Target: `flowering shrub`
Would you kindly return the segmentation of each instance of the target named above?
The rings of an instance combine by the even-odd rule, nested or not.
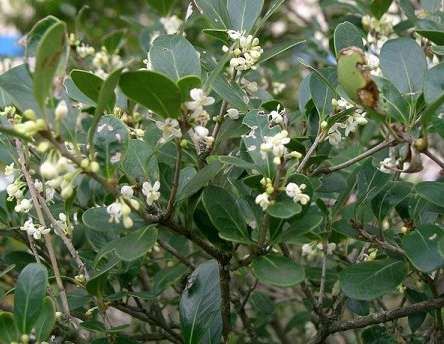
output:
[[[0,194],[1,267],[0,343],[298,343],[308,341],[314,343],[442,343],[444,339],[442,314],[444,251],[444,183],[420,173],[431,168],[443,169],[444,66],[442,60],[444,37],[442,2],[422,1],[420,6],[407,1],[321,1],[320,20],[313,24],[298,11],[298,2],[247,0],[194,0],[185,4],[164,0],[147,2],[152,14],[142,23],[123,16],[118,30],[108,32],[98,44],[82,31],[82,23],[89,22],[84,8],[73,23],[49,16],[37,22],[25,38],[26,54],[23,64],[0,63],[0,154],[7,186]],[[285,24],[294,19],[306,26],[300,33],[286,35]]]

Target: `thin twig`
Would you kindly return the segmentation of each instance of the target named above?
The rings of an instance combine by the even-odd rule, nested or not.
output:
[[[231,331],[230,318],[231,320],[231,305],[230,286],[230,282],[231,278],[229,268],[229,262],[225,260],[219,262],[219,267],[221,294],[222,301],[221,305],[221,309],[223,324],[223,336],[226,342],[228,342],[229,335]]]
[[[55,277],[57,286],[59,290],[63,310],[68,319],[74,320],[71,317],[69,306],[66,293],[61,276],[55,253],[52,241],[51,235],[49,233],[44,235],[44,239],[47,250],[49,254],[51,264]],[[32,200],[39,222],[42,226],[46,227],[45,221],[38,198],[37,193],[35,189],[34,184],[30,175],[26,167],[26,163],[25,156],[19,141],[16,141],[16,144],[19,156],[19,162],[29,190]],[[72,320],[73,326],[77,326],[77,324]]]
[[[172,216],[174,209],[174,205],[179,184],[182,153],[182,149],[180,143],[180,139],[176,139],[176,151],[177,149],[176,157],[176,161],[173,179],[171,189],[170,195],[168,201],[167,207],[165,215],[165,218],[168,219]]]
[[[323,132],[319,132],[316,137],[315,140],[311,146],[301,162],[298,166],[296,170],[297,173],[301,173],[310,158],[316,149],[319,144],[321,143],[324,138],[325,134]]]
[[[396,139],[391,141],[384,141],[380,143],[374,147],[359,155],[345,162],[332,167],[328,167],[319,169],[314,171],[312,175],[329,174],[334,172],[348,167],[374,154],[380,151],[385,148],[392,146],[397,143]]]
[[[429,150],[424,151],[426,152],[422,152],[437,164],[444,170],[444,162],[441,160]]]

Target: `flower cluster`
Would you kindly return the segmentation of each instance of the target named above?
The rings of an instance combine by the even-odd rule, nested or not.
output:
[[[292,198],[295,203],[299,203],[302,205],[307,205],[310,200],[310,196],[307,195],[302,192],[306,189],[306,185],[304,184],[299,185],[299,186],[295,183],[289,183],[286,187],[286,194],[291,198]]]
[[[265,188],[265,192],[261,194],[260,194],[256,197],[255,202],[257,204],[261,207],[263,211],[267,210],[269,206],[273,204],[273,199],[272,201],[271,196],[274,192],[274,187],[271,179],[269,178],[264,178],[266,177],[262,178],[261,183],[264,187]]]
[[[130,216],[131,212],[131,207],[137,210],[141,207],[137,200],[133,198],[134,194],[134,191],[132,187],[126,185],[121,188],[121,197],[118,197],[116,201],[111,204],[107,207],[107,212],[109,216],[109,223],[120,223],[121,219],[123,219],[123,224],[125,228],[129,228],[133,227],[134,223]]]
[[[35,240],[40,240],[42,236],[47,234],[50,233],[50,228],[47,228],[42,225],[35,225],[33,222],[32,218],[29,218],[20,228],[21,230],[26,231],[28,235],[32,236]]]
[[[311,242],[313,243],[307,243],[302,245],[302,256],[305,256],[308,260],[312,260],[318,256],[320,255],[323,250],[323,244],[321,243]],[[327,255],[332,255],[335,250],[337,245],[336,244],[332,242],[327,244]]]
[[[166,121],[158,121],[157,120],[156,125],[158,128],[162,133],[162,138],[160,139],[160,143],[162,144],[170,140],[171,139],[177,138],[181,138],[182,136],[181,130],[179,124],[179,122],[175,119],[168,118],[164,120]]]
[[[272,153],[274,157],[273,162],[277,165],[281,164],[281,160],[287,152],[287,148],[285,146],[290,142],[290,138],[288,137],[288,133],[286,130],[282,130],[282,131],[273,136],[265,136],[263,142],[260,147],[261,154],[263,159],[268,159],[268,153]]]
[[[190,91],[190,96],[192,100],[185,103],[186,108],[191,112],[191,119],[197,124],[205,127],[210,117],[208,112],[203,108],[214,104],[215,100],[214,98],[207,95],[205,93],[202,89],[195,88]]]
[[[344,123],[340,122],[335,123],[329,128],[328,133],[328,139],[331,145],[338,145],[342,140],[342,134],[340,129],[345,129],[344,133],[347,138],[351,133],[355,133],[359,126],[367,124],[366,113],[363,109],[357,108],[352,115],[348,116]],[[338,99],[333,99],[332,103],[335,114],[341,112],[345,110],[353,108],[353,105],[343,98]],[[327,122],[320,123],[323,128],[327,126]]]
[[[244,71],[255,68],[255,64],[257,63],[263,52],[263,50],[259,44],[259,39],[250,35],[246,36],[244,33],[236,32],[238,31],[229,30],[228,33],[229,37],[235,42],[231,48],[223,45],[223,51],[231,54],[230,66],[239,71]]]
[[[14,163],[9,164],[11,165],[7,165],[4,172],[6,177],[8,177],[10,184],[6,187],[6,191],[8,195],[7,201],[16,201],[16,205],[14,210],[19,213],[28,213],[32,208],[32,203],[30,199],[24,198],[24,191],[26,187],[26,183],[21,180],[21,176],[15,177],[16,171],[17,171],[14,167]]]
[[[101,77],[106,78],[110,72],[123,66],[123,63],[120,55],[114,53],[110,54],[105,47],[102,47],[100,51],[96,52],[93,58],[92,63],[95,68],[96,68],[95,73]]]

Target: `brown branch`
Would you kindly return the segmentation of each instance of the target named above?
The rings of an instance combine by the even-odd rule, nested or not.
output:
[[[422,153],[425,154],[427,156],[437,164],[444,170],[444,162],[441,160],[429,150],[427,150]]]
[[[223,336],[226,342],[228,342],[230,331],[231,333],[230,317],[231,319],[231,305],[230,286],[230,282],[231,278],[229,268],[229,261],[224,260],[219,262],[220,285],[221,291],[221,296],[222,300],[221,309],[223,324]]]
[[[319,169],[314,171],[312,175],[329,174],[334,172],[348,167],[386,148],[395,145],[399,141],[393,140],[391,141],[384,141],[380,143],[374,147],[359,155],[345,162],[332,167],[328,167]]]
[[[308,161],[312,155],[315,151],[319,144],[321,143],[325,136],[325,133],[323,132],[319,132],[321,133],[318,133],[315,139],[315,140],[305,155],[303,159],[299,165],[298,166],[296,170],[297,173],[301,173],[304,168],[308,162]]]
[[[310,342],[313,344],[318,344],[323,343],[328,336],[337,332],[347,331],[347,330],[363,328],[370,325],[374,325],[391,321],[411,315],[416,313],[430,311],[444,307],[444,297],[440,297],[429,300],[398,308],[392,310],[375,313],[367,316],[359,317],[357,319],[346,321],[341,320],[335,321],[330,324]]]

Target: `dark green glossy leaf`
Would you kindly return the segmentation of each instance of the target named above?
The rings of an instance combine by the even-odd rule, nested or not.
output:
[[[444,183],[440,182],[432,182],[426,181],[428,182],[424,182],[418,183],[415,187],[415,191],[424,199],[440,207],[444,206]]]
[[[207,344],[220,342],[222,329],[221,304],[221,296],[219,276],[219,265],[214,259],[198,266],[188,279],[187,285],[182,294],[180,302],[180,314],[182,333],[186,343],[193,344],[198,343]]]
[[[215,29],[220,29],[225,30],[230,29],[230,21],[227,9],[227,0],[197,0],[195,1],[201,12],[209,21]]]
[[[384,190],[374,197],[371,203],[372,209],[376,217],[381,221],[386,217],[390,210],[397,206],[398,204],[408,196],[412,188],[411,184],[407,182],[397,181],[391,182],[385,186]]]
[[[255,275],[261,283],[282,287],[290,287],[302,282],[305,277],[304,269],[290,259],[286,257],[275,255],[268,255],[266,256],[258,257],[253,260],[252,265],[253,271]]]
[[[444,63],[440,63],[427,71],[425,78],[424,89],[424,94],[425,100],[428,105],[431,105],[441,97],[444,95]],[[440,106],[438,111],[437,109],[436,113],[440,112],[444,110],[444,106]]]
[[[438,248],[438,244],[443,237],[444,229],[434,225],[421,225],[413,230],[402,239],[402,245],[409,259],[416,268],[422,272],[429,273],[443,266],[444,266],[444,257],[439,254]]]
[[[46,32],[39,42],[37,50],[35,71],[33,76],[34,84],[34,94],[37,101],[42,110],[45,106],[46,98],[51,94],[53,80],[56,74],[59,64],[66,49],[66,24],[62,22],[58,22],[51,26]]]
[[[79,90],[87,97],[92,100],[97,104],[99,97],[100,91],[104,82],[104,80],[98,76],[91,72],[80,70],[73,70],[70,74],[71,79]]]
[[[15,292],[15,296],[14,313],[18,328],[23,333],[29,333],[34,326],[38,318],[42,308],[43,300],[45,296],[48,282],[48,273],[46,269],[42,264],[32,263],[25,267],[20,274],[17,280]]]
[[[127,154],[125,159],[122,164],[122,168],[128,176],[139,181],[147,180],[154,181],[159,180],[159,171],[157,158],[154,150],[152,146],[140,140],[133,139],[129,141]]]
[[[371,11],[376,18],[379,19],[387,12],[390,7],[391,3],[392,5],[393,0],[372,0],[370,7]]]
[[[406,270],[405,263],[401,261],[389,259],[379,260],[352,265],[343,270],[340,274],[340,280],[341,288],[345,295],[356,300],[371,300],[382,296],[393,291],[404,279],[406,275]]]
[[[214,186],[210,186],[204,189],[202,196],[202,201],[211,221],[218,231],[221,238],[231,241],[248,244],[251,243],[245,220],[239,208],[233,195],[229,193],[222,188]]]
[[[9,344],[13,342],[18,342],[19,337],[19,333],[13,314],[6,312],[2,312],[1,310],[0,315],[0,343],[3,344]]]
[[[139,70],[141,71],[129,72],[122,74],[120,81],[121,88],[125,95],[163,117],[170,117],[177,118],[181,113],[180,109],[181,97],[180,89],[169,79],[161,74],[151,71]]]
[[[41,310],[40,314],[35,324],[35,335],[38,342],[48,341],[56,322],[56,308],[54,303],[50,297],[45,297]]]
[[[318,111],[319,115],[322,119],[328,116],[333,112],[332,101],[335,95],[330,88],[325,82],[319,75],[314,73],[311,76],[309,85],[310,89],[311,96]],[[328,80],[330,84],[335,85],[337,82],[336,68],[328,67],[320,70],[319,72],[324,78]]]

